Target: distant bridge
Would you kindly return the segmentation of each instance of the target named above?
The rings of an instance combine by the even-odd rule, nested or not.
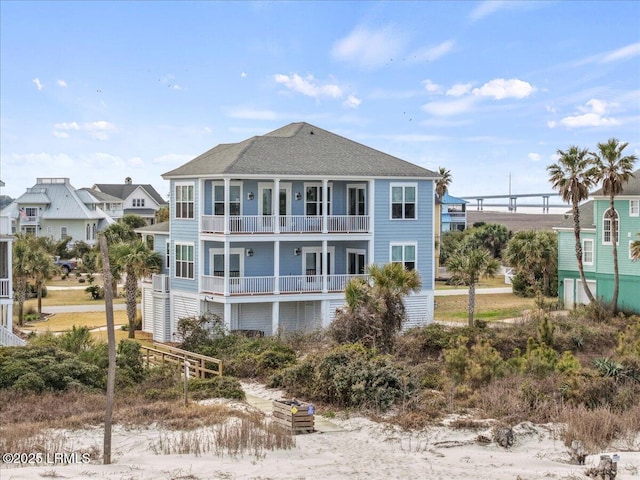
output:
[[[541,203],[529,204],[521,205],[528,207],[542,207],[544,213],[548,213],[550,207],[568,207],[567,203],[555,204],[551,204],[549,201],[550,197],[560,197],[560,193],[555,192],[551,193],[540,193],[518,194],[494,195],[481,195],[465,196],[461,198],[470,202],[475,201],[477,210],[482,211],[484,206],[491,207],[508,207],[509,212],[516,212],[517,206],[517,199],[522,198],[527,198],[536,197],[541,199]],[[504,198],[505,202],[493,203],[485,203],[485,200],[499,200]]]

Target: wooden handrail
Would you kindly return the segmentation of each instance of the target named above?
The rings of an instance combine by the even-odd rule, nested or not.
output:
[[[143,348],[163,354],[171,355],[172,357],[179,358],[183,361],[188,361],[198,373],[197,377],[205,378],[207,373],[220,376],[223,376],[223,368],[222,361],[219,359],[181,349],[179,348],[156,342],[153,343],[155,348],[147,347],[141,347]],[[206,367],[206,363],[214,364],[217,368],[215,370]]]

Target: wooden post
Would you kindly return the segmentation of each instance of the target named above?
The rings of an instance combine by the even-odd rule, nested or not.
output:
[[[108,250],[107,240],[103,233],[99,237],[99,243],[102,256],[103,268],[103,283],[104,289],[108,344],[108,368],[106,397],[105,420],[103,455],[103,464],[111,464],[112,417],[113,412],[115,385],[116,361],[116,352],[114,322],[113,303],[113,295],[112,282]]]
[[[189,362],[185,356],[184,363],[184,402],[185,408],[188,404],[188,390],[189,370],[189,366],[190,366]]]

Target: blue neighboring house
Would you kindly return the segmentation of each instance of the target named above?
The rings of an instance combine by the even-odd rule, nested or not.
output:
[[[466,209],[467,201],[453,196],[446,191],[442,199],[438,199],[441,203],[441,229],[442,233],[453,231],[462,231],[466,229],[467,223],[467,216]]]
[[[307,331],[328,326],[339,308],[344,305],[344,287],[352,277],[366,277],[368,264],[395,262],[419,271],[423,284],[422,291],[406,298],[409,327],[432,322],[434,299],[434,184],[439,174],[306,123],[293,123],[272,132],[236,143],[219,145],[179,167],[164,174],[163,178],[170,181],[170,222],[139,229],[165,257],[164,271],[143,284],[142,308],[144,330],[152,332],[156,341],[175,341],[178,319],[210,312],[219,316],[229,330],[259,330],[268,336],[283,331]]]

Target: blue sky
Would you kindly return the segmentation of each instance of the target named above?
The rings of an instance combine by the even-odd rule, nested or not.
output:
[[[590,148],[612,136],[629,143],[626,151],[640,155],[640,1],[546,1],[301,2],[169,2],[0,1],[0,177],[7,184],[2,193],[17,197],[39,177],[68,177],[77,189],[99,183],[122,183],[128,175],[137,183],[152,183],[164,197],[169,186],[160,176],[220,143],[236,142],[302,120],[435,171],[441,165],[453,172],[452,195],[507,194],[509,173],[514,193],[551,192],[545,167],[555,161],[555,151],[574,145]]]

